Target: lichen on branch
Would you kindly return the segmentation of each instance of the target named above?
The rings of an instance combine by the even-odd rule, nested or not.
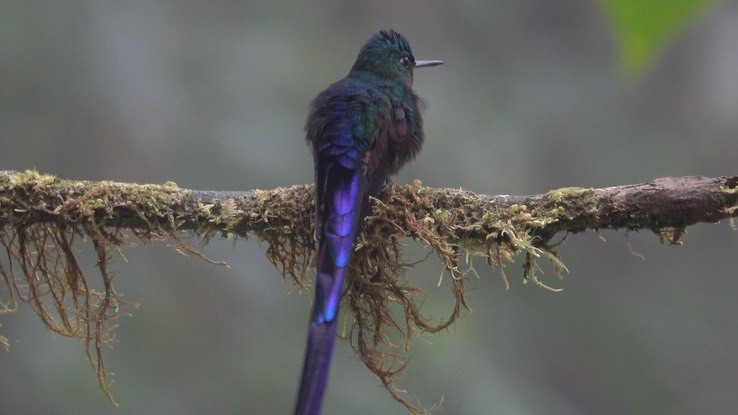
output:
[[[381,380],[392,396],[414,412],[426,411],[408,400],[393,382],[408,362],[402,357],[418,334],[438,332],[450,326],[467,306],[463,287],[467,272],[459,262],[466,255],[481,256],[500,273],[509,288],[504,266],[517,254],[524,254],[524,278],[548,289],[536,276],[538,258],[550,259],[557,271],[565,268],[555,251],[555,235],[602,229],[651,230],[667,243],[679,243],[688,225],[700,222],[713,222],[738,216],[738,177],[663,177],[646,183],[597,189],[564,188],[533,196],[486,196],[459,189],[427,189],[417,181],[407,186],[393,186],[377,200],[357,239],[343,298],[344,337],[348,338],[361,361]],[[114,341],[114,319],[133,303],[123,301],[113,287],[114,272],[109,270],[111,259],[130,246],[131,236],[144,243],[162,239],[174,241],[178,251],[209,259],[183,241],[186,234],[198,236],[204,243],[213,237],[247,238],[254,236],[267,244],[267,258],[302,291],[309,292],[309,271],[314,250],[313,233],[313,185],[299,185],[286,188],[240,192],[198,191],[178,188],[176,184],[144,185],[99,181],[72,181],[32,172],[1,171],[0,176],[0,242],[6,250],[0,268],[4,289],[0,285],[0,313],[14,311],[19,300],[30,304],[48,329],[65,336],[81,339],[104,392],[112,399],[101,347]],[[454,305],[446,318],[438,319],[423,313],[424,293],[413,282],[409,272],[414,266],[403,257],[402,240],[410,237],[430,249],[442,261]],[[79,264],[78,251],[83,243],[89,243],[97,261],[97,281]],[[7,348],[7,340],[0,335],[0,344]]]

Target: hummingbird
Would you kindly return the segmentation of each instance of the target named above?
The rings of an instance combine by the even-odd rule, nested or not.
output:
[[[336,333],[336,323],[340,300],[357,230],[369,212],[370,197],[377,197],[389,183],[389,176],[395,174],[418,154],[424,141],[421,113],[422,102],[413,89],[413,69],[443,64],[438,60],[416,60],[406,38],[392,29],[372,34],[360,50],[357,58],[347,76],[331,85],[312,101],[305,128],[307,142],[312,148],[315,176],[315,238],[317,245],[315,295],[310,316],[307,345],[295,415],[319,414],[326,386]]]

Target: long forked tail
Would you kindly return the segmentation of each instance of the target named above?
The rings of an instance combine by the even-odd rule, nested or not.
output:
[[[295,415],[319,415],[323,396],[326,390],[333,346],[334,346],[336,327],[336,320],[331,322],[319,324],[314,322],[310,322],[307,350],[304,361],[303,370],[295,413]]]
[[[321,294],[316,296],[308,332],[307,348],[304,360],[303,369],[295,415],[316,415],[320,413],[321,403],[326,389],[332,353],[336,335],[336,319],[334,313],[332,318],[327,320],[325,314],[318,311],[326,302],[320,300]],[[342,283],[348,267],[333,267],[335,273],[330,276],[334,283],[338,280]],[[329,276],[325,274],[321,275],[319,266],[318,281]],[[319,253],[319,264],[321,260],[320,255],[322,251],[328,251],[324,247]],[[322,285],[319,281],[316,285]],[[328,252],[323,253],[329,256]]]
[[[317,260],[316,293],[310,319],[308,339],[295,415],[318,415],[326,388],[336,332],[336,323],[342,288],[348,269],[354,238],[362,210],[361,172],[356,170],[336,168],[327,180],[324,193],[325,208]]]

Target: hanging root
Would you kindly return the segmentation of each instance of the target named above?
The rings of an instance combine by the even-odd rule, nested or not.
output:
[[[349,340],[357,356],[378,378],[391,395],[413,413],[426,414],[441,407],[442,399],[429,408],[411,400],[395,383],[409,362],[406,354],[415,339],[426,333],[436,333],[451,327],[468,307],[464,286],[466,274],[474,272],[470,264],[463,271],[458,260],[471,256],[483,256],[491,267],[499,269],[505,284],[509,289],[504,267],[519,252],[527,253],[524,268],[525,280],[550,289],[536,277],[536,259],[542,256],[553,262],[556,270],[565,269],[555,252],[540,235],[535,237],[530,235],[530,214],[519,206],[477,217],[468,213],[474,210],[472,202],[450,205],[441,210],[432,207],[444,206],[444,200],[432,199],[417,185],[403,188],[393,187],[382,200],[374,200],[373,214],[366,219],[364,231],[358,236],[342,301],[345,311],[341,336]],[[447,315],[439,320],[424,313],[422,309],[426,294],[412,282],[409,272],[415,264],[403,258],[402,241],[408,236],[430,247],[440,260],[447,278],[443,278],[453,300],[453,306]],[[313,235],[308,222],[303,229],[283,229],[263,239],[269,243],[268,258],[303,291],[308,291],[307,269],[313,250],[312,240],[305,240],[299,235]],[[483,247],[462,245],[464,240],[485,240]],[[479,232],[486,232],[480,239]]]
[[[107,270],[111,252],[117,252],[126,241],[122,231],[109,232],[97,227],[64,228],[50,224],[40,224],[31,226],[5,230],[0,236],[0,245],[4,246],[7,262],[0,262],[0,273],[8,291],[8,298],[2,300],[2,311],[15,310],[18,301],[30,304],[46,328],[60,335],[82,340],[90,363],[97,375],[100,386],[111,402],[115,403],[110,392],[111,374],[106,371],[102,348],[115,342],[113,331],[115,326],[109,322],[118,317],[121,305],[136,305],[121,301],[112,284],[115,274]],[[103,287],[92,286],[97,280],[90,280],[77,257],[75,245],[88,236],[93,243],[99,275]]]
[[[116,274],[109,269],[115,255],[125,259],[121,251],[127,245],[126,229],[133,229],[133,233],[143,244],[155,239],[174,240],[180,252],[197,255],[199,250],[186,246],[177,232],[174,210],[180,197],[175,185],[133,185],[110,182],[69,182],[31,170],[22,173],[5,172],[0,176],[0,244],[4,250],[0,258],[0,314],[16,311],[19,302],[29,304],[46,328],[57,334],[82,341],[89,362],[96,374],[101,388],[111,402],[115,402],[110,392],[112,373],[107,372],[102,349],[115,343],[115,319],[126,314],[125,307],[136,307],[135,303],[123,301],[112,284]],[[110,217],[116,213],[122,222],[116,226],[109,225]],[[8,338],[0,336],[0,346],[9,349]],[[98,271],[89,273],[91,260]],[[84,253],[93,252],[93,259]]]

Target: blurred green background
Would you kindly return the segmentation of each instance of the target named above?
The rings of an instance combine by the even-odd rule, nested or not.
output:
[[[312,182],[312,162],[302,130],[308,103],[315,94],[347,73],[366,36],[379,29],[394,28],[407,35],[418,59],[444,59],[446,65],[416,73],[416,90],[430,102],[425,114],[427,143],[421,156],[394,181],[402,184],[417,178],[430,187],[460,187],[484,194],[533,194],[564,186],[599,187],[640,182],[667,175],[733,175],[738,162],[738,2],[716,3],[686,25],[648,66],[619,61],[619,42],[601,5],[618,2],[512,0],[479,2],[410,1],[214,2],[4,2],[0,15],[0,169],[33,169],[67,178],[159,183],[169,180],[187,188],[248,190]],[[447,332],[418,341],[410,353],[412,363],[399,384],[427,405],[444,396],[444,414],[657,414],[734,414],[738,405],[738,232],[724,224],[691,226],[682,247],[665,246],[651,233],[601,232],[569,236],[560,251],[571,273],[559,282],[547,266],[543,282],[565,290],[557,295],[522,283],[519,265],[508,268],[512,288],[507,292],[498,274],[476,263],[480,278],[470,279],[468,298],[474,310]],[[290,290],[264,257],[264,246],[252,241],[214,241],[205,251],[212,257],[229,261],[230,269],[179,255],[164,243],[126,251],[128,263],[118,258],[116,288],[141,306],[118,321],[117,344],[106,352],[108,369],[116,374],[112,392],[121,407],[113,407],[103,395],[78,343],[46,332],[28,306],[0,317],[0,332],[11,339],[10,352],[0,351],[0,414],[114,414],[291,413],[304,351],[309,299]],[[337,342],[324,414],[407,414],[354,357],[347,342]],[[449,311],[446,286],[435,287],[442,266],[431,258],[412,272],[429,293],[425,310],[440,317]],[[424,255],[412,241],[407,241],[411,257]],[[94,274],[94,259],[84,253],[89,271]]]

